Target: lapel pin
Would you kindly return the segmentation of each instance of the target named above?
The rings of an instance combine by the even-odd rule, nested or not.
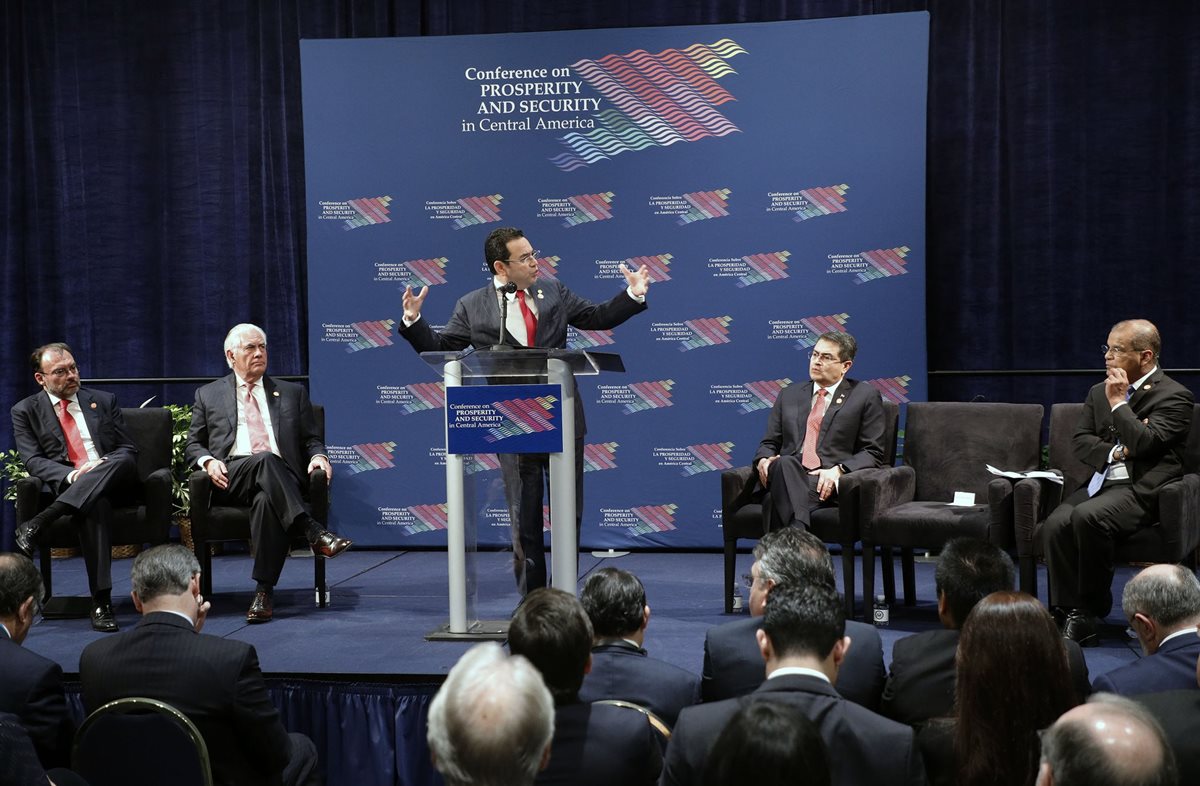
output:
[[[278,391],[273,391],[272,394],[275,397],[279,397],[279,395],[280,395]]]
[[[1148,390],[1152,387],[1150,383],[1146,383],[1143,387],[1143,390]]]
[[[836,405],[841,405],[843,402],[843,398],[839,397],[835,402]]]
[[[542,291],[539,287],[536,293],[536,297],[540,300],[543,299],[543,293]]]
[[[95,409],[97,408],[97,404],[94,402],[93,401],[90,405],[90,408]]]

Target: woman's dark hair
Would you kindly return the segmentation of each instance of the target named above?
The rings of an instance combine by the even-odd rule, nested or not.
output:
[[[705,768],[703,786],[733,786],[751,782],[758,786],[831,786],[831,776],[826,748],[815,724],[793,705],[760,700],[748,702],[730,719],[711,750]]]
[[[958,776],[954,782],[963,786],[1033,786],[1041,759],[1038,731],[1050,726],[1061,714],[1079,703],[1071,679],[1063,639],[1050,614],[1035,597],[1019,592],[1005,591],[990,593],[975,606],[964,623],[957,652],[955,748]]]

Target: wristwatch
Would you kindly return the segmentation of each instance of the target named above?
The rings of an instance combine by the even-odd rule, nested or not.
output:
[[[840,463],[835,465],[843,475],[848,474],[850,470],[845,464]]]

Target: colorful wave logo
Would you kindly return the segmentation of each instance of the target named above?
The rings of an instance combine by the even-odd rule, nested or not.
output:
[[[514,436],[553,430],[556,426],[551,421],[553,404],[559,399],[555,396],[541,396],[528,399],[512,399],[493,403],[494,408],[507,419],[502,425],[488,429],[485,441],[492,443]]]
[[[388,468],[392,468],[394,464],[392,458],[397,442],[383,442],[381,443],[368,443],[352,445],[352,449],[358,454],[359,458],[349,465],[348,474],[353,475],[363,472]]]
[[[491,471],[500,469],[500,463],[497,454],[470,454],[463,456],[463,466],[465,475],[470,475],[486,471]]]
[[[549,256],[537,259],[538,267],[538,278],[544,278],[557,279],[557,266],[560,260],[559,256]]]
[[[674,514],[678,507],[675,503],[666,505],[644,506],[635,507],[630,510],[641,521],[638,525],[631,527],[635,535],[642,535],[654,532],[664,532],[676,529],[674,523]]]
[[[880,391],[882,397],[895,403],[900,404],[908,402],[907,389],[912,377],[908,375],[894,377],[873,379],[865,381]]]
[[[462,229],[471,226],[500,221],[500,203],[503,199],[502,195],[496,194],[482,197],[469,197],[456,200],[458,205],[464,209],[466,215],[461,218],[455,219],[454,223],[456,229]]]
[[[691,210],[677,219],[679,226],[703,220],[728,216],[728,200],[731,190],[726,188],[713,191],[688,193],[682,196],[691,206]]]
[[[751,268],[749,273],[738,278],[736,285],[741,288],[764,282],[780,280],[788,277],[787,268],[787,261],[792,253],[785,251],[750,255],[742,257]]]
[[[347,231],[361,227],[390,222],[388,207],[393,198],[389,196],[372,198],[361,198],[348,200],[347,204],[351,206],[358,214],[356,218],[346,219],[343,229]]]
[[[409,283],[415,288],[422,286],[429,286],[446,283],[444,273],[448,260],[445,256],[437,258],[412,260],[403,263],[412,276]]]
[[[427,382],[411,384],[404,388],[412,395],[413,400],[403,405],[404,414],[411,414],[432,409],[445,408],[445,392],[443,383]]]
[[[810,317],[802,319],[801,323],[808,329],[809,335],[797,341],[796,349],[806,351],[815,346],[821,334],[832,331],[840,331],[849,318],[848,312],[834,315]]]
[[[388,320],[356,322],[351,324],[360,337],[347,345],[347,352],[351,353],[366,349],[388,346],[392,345],[391,335],[395,322],[394,318]]]
[[[640,269],[644,264],[648,269],[651,282],[662,282],[672,280],[669,271],[673,254],[662,254],[651,256],[637,256],[626,260],[626,266],[632,270]]]
[[[610,208],[614,196],[613,192],[604,192],[606,193],[573,196],[568,198],[569,202],[576,208],[575,213],[564,220],[564,226],[571,227],[590,222],[611,219],[612,215]]]
[[[688,351],[699,348],[729,343],[728,326],[732,321],[732,317],[728,316],[705,318],[684,321],[685,326],[689,328],[694,334],[692,339],[681,342],[680,351]]]
[[[856,274],[856,283],[859,284],[882,278],[905,274],[907,272],[905,258],[910,250],[908,246],[861,252],[860,257],[869,263],[870,267],[866,270]]]
[[[618,443],[614,442],[586,444],[584,450],[584,472],[609,470],[617,468],[616,457]]]
[[[723,443],[700,444],[687,446],[687,450],[693,455],[694,459],[691,465],[683,468],[683,476],[691,476],[702,473],[733,468],[729,456],[734,446],[734,442],[721,442]]]
[[[567,348],[573,350],[584,350],[614,344],[613,330],[606,330],[592,331],[582,330],[571,327],[568,332]]]
[[[417,521],[413,523],[404,525],[400,528],[405,534],[410,535],[439,530],[445,530],[448,522],[447,505],[443,503],[441,504],[410,506],[407,510]]]
[[[803,190],[799,193],[810,203],[805,207],[797,210],[793,220],[798,222],[813,218],[846,211],[844,195],[849,188],[847,184],[835,185],[837,186],[819,187]]]
[[[753,397],[750,401],[742,402],[738,408],[742,415],[772,407],[777,399],[780,392],[793,382],[788,377],[780,380],[769,380],[744,383],[743,387],[747,389]]]
[[[670,391],[675,384],[673,380],[662,380],[664,381],[633,383],[628,386],[629,390],[638,397],[638,401],[623,405],[623,410],[625,414],[672,406],[671,395]]]
[[[715,108],[736,99],[715,80],[736,72],[725,61],[746,51],[731,39],[722,39],[710,45],[694,44],[684,49],[667,49],[655,55],[638,49],[626,55],[612,54],[596,60],[585,59],[572,64],[572,69],[612,106],[594,116],[600,123],[596,129],[585,134],[571,132],[560,139],[568,151],[550,159],[560,170],[571,171],[626,152],[727,135],[740,130]]]

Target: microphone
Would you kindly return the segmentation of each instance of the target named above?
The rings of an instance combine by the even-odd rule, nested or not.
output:
[[[508,295],[516,293],[518,288],[514,282],[510,281],[498,289],[504,295],[501,298],[501,321],[499,335],[499,343],[491,347],[492,350],[508,349],[505,338],[507,320],[508,302]]]

